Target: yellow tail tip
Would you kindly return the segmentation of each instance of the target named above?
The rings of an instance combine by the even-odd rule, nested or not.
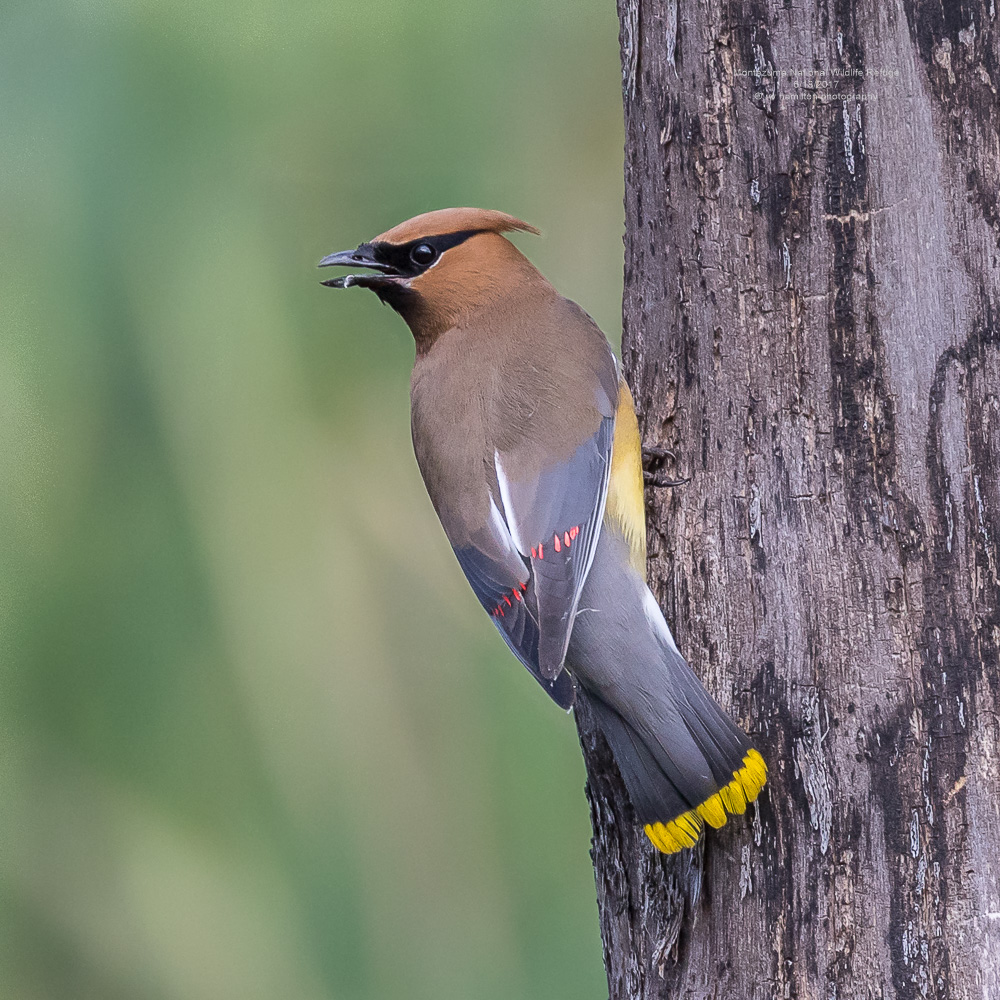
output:
[[[695,845],[700,837],[702,829],[701,819],[691,810],[666,823],[647,824],[644,828],[646,834],[655,847],[663,853],[670,854]]]
[[[695,845],[701,835],[704,823],[716,829],[722,827],[727,819],[727,814],[743,814],[748,804],[757,798],[767,779],[767,766],[758,751],[750,749],[743,759],[743,766],[733,773],[733,780],[696,807],[665,823],[646,824],[644,831],[655,847],[663,853],[671,854]]]

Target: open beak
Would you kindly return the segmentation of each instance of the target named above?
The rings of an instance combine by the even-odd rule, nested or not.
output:
[[[321,282],[324,286],[336,288],[348,288],[353,286],[368,287],[376,287],[402,275],[397,269],[380,261],[376,260],[369,244],[362,244],[357,249],[333,253],[323,258],[319,263],[318,267],[360,267],[376,270],[378,274],[349,274],[339,277],[325,280]]]

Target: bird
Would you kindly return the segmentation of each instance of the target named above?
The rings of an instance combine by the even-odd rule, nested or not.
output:
[[[631,392],[603,331],[579,305],[561,296],[505,234],[540,231],[503,211],[451,207],[420,214],[349,250],[327,255],[319,267],[348,267],[351,273],[321,282],[331,288],[367,287],[402,317],[414,336],[415,356],[410,383],[412,448],[430,499],[465,577],[509,648],[556,703],[567,711],[586,698],[613,754],[637,820],[652,844],[665,855],[698,845],[707,826],[718,828],[756,799],[767,779],[767,766],[744,732],[712,698],[681,654],[646,578],[646,534],[641,441]]]

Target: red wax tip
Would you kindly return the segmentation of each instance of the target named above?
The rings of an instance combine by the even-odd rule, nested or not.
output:
[[[531,554],[533,558],[538,558],[537,551],[536,547],[532,547],[531,550]]]
[[[568,548],[571,543],[571,536],[569,530],[564,533],[564,543]]]
[[[569,535],[571,539],[575,540],[579,532],[579,526],[575,526],[570,529]]]
[[[560,538],[559,538],[558,534],[554,534],[554,547],[556,552],[560,552],[561,550]]]

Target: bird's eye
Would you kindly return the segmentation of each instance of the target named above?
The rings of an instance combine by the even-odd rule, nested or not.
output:
[[[420,243],[413,248],[410,252],[410,258],[416,265],[425,266],[430,264],[438,257],[438,252],[432,245],[425,243]]]

